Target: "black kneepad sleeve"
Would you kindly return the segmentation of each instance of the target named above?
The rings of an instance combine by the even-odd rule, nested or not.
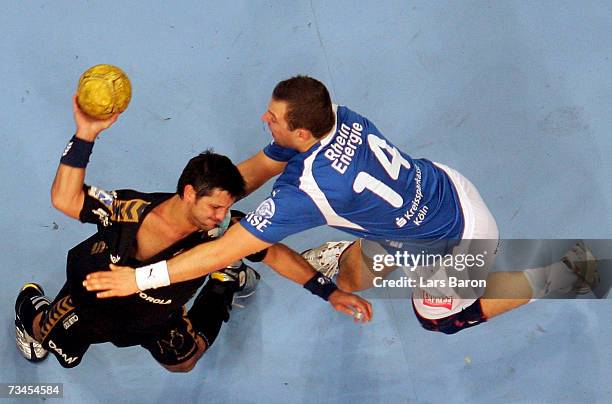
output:
[[[487,320],[482,311],[480,299],[477,299],[474,303],[461,311],[450,316],[439,319],[428,319],[421,316],[416,310],[413,303],[413,309],[422,327],[430,331],[441,332],[447,334],[454,334],[464,329],[472,327],[487,321]]]

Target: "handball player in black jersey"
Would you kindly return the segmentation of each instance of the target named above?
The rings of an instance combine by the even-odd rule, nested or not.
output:
[[[149,350],[155,360],[170,371],[188,372],[215,340],[223,322],[228,320],[233,297],[246,297],[252,293],[260,275],[241,261],[210,275],[170,285],[170,280],[162,280],[166,285],[130,296],[112,299],[97,299],[95,293],[87,292],[82,283],[88,274],[115,265],[141,266],[168,259],[195,246],[221,236],[225,230],[244,215],[240,212],[230,210],[230,206],[245,194],[245,183],[236,166],[226,157],[207,151],[191,159],[178,180],[176,193],[144,193],[129,189],[109,191],[85,184],[85,170],[95,140],[100,133],[116,122],[118,114],[106,120],[93,120],[83,113],[73,98],[73,109],[77,131],[64,150],[51,192],[53,205],[63,213],[84,223],[95,223],[99,231],[69,251],[67,261],[67,281],[51,303],[40,285],[31,282],[23,286],[16,301],[16,337],[19,350],[30,361],[42,361],[50,350],[64,368],[76,367],[91,344],[109,342],[119,347],[140,345]],[[276,244],[246,258],[256,262],[262,261],[286,277],[301,284],[316,276],[316,272],[298,254],[281,244]],[[372,308],[365,300],[332,287],[326,297],[336,310],[351,314],[357,309],[366,313]],[[149,281],[159,284],[161,280],[144,277],[138,280],[144,291]],[[188,311],[185,305],[209,278]]]

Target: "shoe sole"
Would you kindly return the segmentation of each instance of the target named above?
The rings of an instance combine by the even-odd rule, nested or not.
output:
[[[30,362],[37,363],[35,362],[40,362],[46,359],[48,355],[48,351],[44,349],[44,353],[42,357],[33,356],[35,350],[33,342],[27,341],[25,342],[29,344],[30,354],[28,357],[22,350],[17,343],[17,348],[22,357]],[[25,335],[29,339],[33,339],[27,332],[19,320],[15,320],[16,335],[18,330]]]

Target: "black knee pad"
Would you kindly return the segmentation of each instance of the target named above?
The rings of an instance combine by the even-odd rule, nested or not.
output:
[[[477,299],[474,303],[461,311],[450,316],[439,319],[428,319],[421,316],[413,305],[413,309],[422,327],[428,331],[441,332],[449,335],[454,334],[460,331],[477,325],[487,321],[487,320],[482,311],[480,299]]]

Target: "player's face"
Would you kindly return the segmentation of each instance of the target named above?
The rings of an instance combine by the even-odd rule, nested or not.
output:
[[[215,188],[211,195],[197,198],[192,206],[190,217],[191,222],[201,230],[210,230],[216,227],[221,222],[222,222],[231,206],[236,200],[226,191]]]
[[[268,105],[268,110],[262,115],[261,119],[266,122],[274,139],[274,142],[280,146],[288,148],[294,148],[297,130],[291,131],[285,118],[288,105],[286,101],[279,101],[271,99]]]

